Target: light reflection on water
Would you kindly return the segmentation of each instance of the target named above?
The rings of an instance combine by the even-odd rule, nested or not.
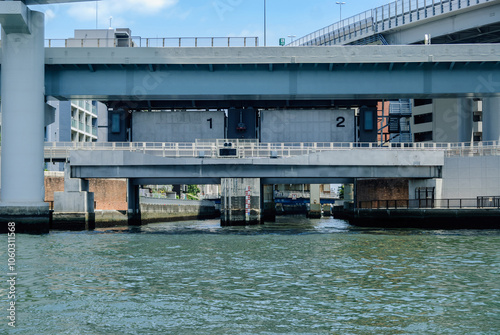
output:
[[[444,231],[356,228],[336,219],[309,220],[301,217],[280,217],[277,223],[248,227],[220,227],[218,220],[156,224],[137,228],[111,229],[79,233],[54,233],[44,236],[18,236],[18,326],[12,334],[448,334],[500,334],[500,254],[498,250],[500,235],[499,231]],[[6,292],[2,286],[1,297],[6,302]]]

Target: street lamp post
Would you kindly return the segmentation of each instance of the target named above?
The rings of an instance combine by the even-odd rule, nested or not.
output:
[[[340,9],[340,18],[339,22],[342,21],[342,9],[341,11],[342,5],[346,4],[345,2],[341,2],[337,1],[336,4],[339,5]]]
[[[266,13],[266,0],[264,0],[264,46],[268,45],[267,44],[267,30]]]
[[[96,31],[98,28],[98,1],[96,1]]]
[[[291,38],[291,43],[293,43],[294,36],[295,37],[297,36],[295,35],[289,35],[287,36]]]

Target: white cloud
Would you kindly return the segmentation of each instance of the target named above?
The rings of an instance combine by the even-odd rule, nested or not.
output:
[[[108,1],[103,1],[99,4],[106,6],[119,13],[128,11],[138,13],[151,14],[155,13],[160,10],[173,6],[179,1],[177,0],[106,0]]]
[[[56,16],[55,12],[51,9],[47,9],[45,12],[45,17],[46,21],[49,21],[55,18]]]
[[[113,16],[113,22],[121,20],[120,15],[125,14],[130,14],[135,15],[139,14],[146,15],[156,14],[160,11],[178,4],[178,0],[105,0],[97,2],[98,10],[98,14],[100,21],[105,20],[109,21],[109,17]],[[95,20],[96,16],[96,2],[83,2],[81,3],[76,3],[69,7],[68,11],[68,15],[81,21]]]

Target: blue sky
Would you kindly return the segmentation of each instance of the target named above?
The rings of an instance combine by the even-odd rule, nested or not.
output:
[[[262,46],[264,29],[263,24],[264,0],[103,0],[98,3],[98,28],[108,28],[110,24],[110,17],[113,16],[111,23],[114,28],[131,28],[133,36],[150,37],[195,37],[258,36]],[[279,37],[285,37],[289,43],[288,35],[300,37],[339,20],[340,12],[335,0],[313,0],[309,1],[299,0],[267,0],[267,45],[278,45]],[[40,6],[32,6],[32,8],[46,13],[46,38],[72,38],[74,29],[96,29],[96,1],[89,1],[81,3]],[[342,17],[346,18],[391,2],[387,0],[343,0],[346,4],[342,6]]]

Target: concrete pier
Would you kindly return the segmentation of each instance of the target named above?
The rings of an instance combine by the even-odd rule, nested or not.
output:
[[[354,184],[345,184],[344,187],[344,202],[353,202],[355,198],[354,197]]]
[[[500,229],[500,209],[490,208],[492,209],[361,209],[345,212],[346,218],[350,224],[362,227],[404,228],[443,229]]]
[[[95,228],[94,193],[89,192],[89,181],[84,179],[71,178],[68,166],[65,170],[64,187],[64,192],[54,192],[54,208],[53,221],[51,227],[52,229],[73,230],[91,230]]]
[[[321,218],[322,214],[322,210],[320,198],[320,185],[318,184],[311,184],[310,187],[310,208],[308,213],[308,217],[311,218]]]
[[[0,22],[2,29],[2,64],[1,79],[2,127],[1,194],[0,219],[2,226],[9,221],[16,222],[18,232],[48,232],[50,218],[49,205],[44,202],[43,148],[44,142],[44,78],[45,74],[44,43],[44,13],[30,10],[22,1],[0,1]]]
[[[483,98],[483,141],[500,141],[500,115],[499,111],[500,107],[500,98],[496,97],[492,97],[488,98]]]
[[[259,178],[221,178],[221,226],[242,225],[253,225],[261,223],[261,187]]]
[[[266,222],[276,222],[276,205],[274,199],[274,192],[273,185],[261,185],[262,197],[262,221]]]
[[[128,179],[127,184],[127,192],[128,212],[127,210],[128,218],[128,225],[133,226],[138,226],[142,225],[142,221],[140,204],[139,189],[139,185],[135,185],[134,180],[132,179]]]

